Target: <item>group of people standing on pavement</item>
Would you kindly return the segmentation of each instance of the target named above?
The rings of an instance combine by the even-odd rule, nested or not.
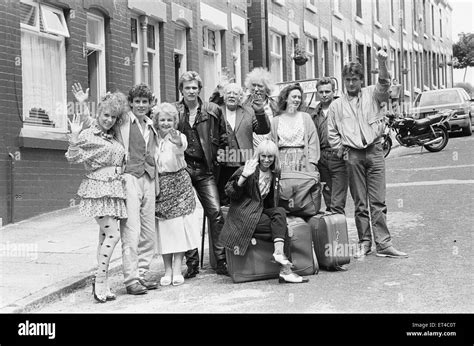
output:
[[[210,250],[216,260],[216,274],[228,276],[225,248],[238,255],[244,255],[252,237],[272,240],[274,244],[273,260],[280,264],[280,282],[299,283],[309,281],[291,271],[292,265],[288,258],[288,230],[285,210],[278,206],[280,172],[319,171],[324,185],[323,194],[327,211],[344,214],[348,186],[355,205],[355,217],[359,238],[357,257],[368,255],[372,247],[371,224],[378,256],[408,257],[392,246],[386,220],[384,156],[380,141],[383,125],[382,103],[387,100],[390,79],[386,66],[386,52],[378,51],[379,79],[376,85],[362,88],[363,68],[357,61],[345,65],[342,75],[346,93],[334,101],[335,86],[332,79],[325,77],[318,80],[317,89],[321,101],[312,115],[302,111],[303,91],[299,84],[289,85],[280,92],[277,103],[270,97],[272,88],[270,73],[265,68],[254,68],[245,79],[246,95],[239,84],[231,83],[221,86],[211,98],[215,102],[205,102],[199,96],[203,86],[199,73],[186,71],[179,79],[180,102],[155,105],[152,91],[144,83],[132,87],[127,96],[119,92],[108,93],[102,98],[95,115],[91,116],[85,104],[89,94],[78,84],[73,85],[73,94],[84,110],[69,121],[71,132],[67,158],[71,163],[84,163],[87,173],[78,190],[81,214],[95,218],[100,228],[97,256],[98,268],[93,284],[94,298],[101,303],[115,298],[108,285],[108,267],[115,246],[121,238],[124,282],[128,294],[138,295],[161,286],[181,284],[199,273],[199,252],[200,228],[195,214],[197,196],[209,221]],[[163,256],[165,272],[158,283],[150,274],[150,265],[156,250]],[[225,222],[221,209],[222,204],[230,206]],[[185,256],[187,268],[183,276],[181,266]]]

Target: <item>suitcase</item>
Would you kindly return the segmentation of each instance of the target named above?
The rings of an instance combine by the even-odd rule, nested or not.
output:
[[[312,228],[314,248],[319,266],[322,268],[329,270],[347,270],[343,265],[350,263],[350,253],[346,217],[342,214],[319,214],[310,218],[308,222]]]
[[[274,249],[273,242],[252,238],[244,256],[234,254],[232,251],[226,248],[226,254],[227,268],[230,276],[234,283],[248,282],[253,281],[278,278],[280,269],[278,264],[271,262],[272,256]],[[229,208],[228,206],[222,206],[221,209],[225,220],[226,219]]]
[[[292,270],[299,275],[303,276],[316,274],[319,270],[318,262],[313,249],[312,233],[311,226],[300,217],[287,216],[287,221],[289,232],[292,236],[290,242],[290,253],[291,261],[294,266]]]
[[[233,252],[226,248],[227,269],[231,278],[234,283],[238,283],[278,278],[279,277],[280,267],[278,263],[272,262],[272,256],[274,249],[273,241],[267,241],[253,238],[246,251],[244,256],[234,254]]]

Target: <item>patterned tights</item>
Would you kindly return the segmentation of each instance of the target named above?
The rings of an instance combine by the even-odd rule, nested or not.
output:
[[[120,234],[117,219],[110,216],[103,216],[95,218],[100,227],[99,238],[99,242],[97,252],[98,269],[96,275],[96,284],[100,289],[101,283],[106,283],[107,279],[109,265],[114,249],[120,238]],[[105,289],[109,290],[107,284]]]

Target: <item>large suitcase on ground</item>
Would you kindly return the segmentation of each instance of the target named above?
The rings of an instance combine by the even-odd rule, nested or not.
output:
[[[329,270],[346,270],[344,266],[350,262],[350,253],[346,217],[342,214],[319,214],[310,218],[308,222],[312,228],[314,248],[318,263],[320,267]]]
[[[244,256],[242,256],[235,254],[230,250],[226,248],[226,256],[227,268],[230,276],[234,283],[237,283],[253,281],[278,278],[280,269],[278,264],[271,261],[274,249],[273,242],[269,241],[252,238],[251,243],[250,243]],[[229,208],[228,206],[222,206],[221,209],[224,219],[226,219]]]
[[[289,230],[289,234],[292,235],[290,239],[290,247],[291,261],[294,266],[293,271],[301,276],[312,275],[316,274],[319,270],[318,262],[313,250],[312,230],[310,225],[301,218],[290,216],[286,218]]]
[[[274,246],[272,241],[258,239],[252,238],[251,242],[244,256],[234,254],[231,250],[226,249],[226,259],[228,272],[234,283],[246,282],[253,281],[277,278],[279,274],[280,268],[279,264],[272,261],[272,255],[274,251]],[[293,271],[302,276],[316,274],[319,270],[316,258],[313,251],[311,227],[302,219],[298,217],[290,217],[286,219],[293,235],[290,241],[290,256],[294,266]],[[222,210],[225,219],[228,210],[223,207]]]
[[[244,256],[234,254],[233,252],[226,248],[226,254],[227,268],[230,276],[234,283],[237,283],[253,281],[278,278],[280,270],[279,264],[271,261],[274,249],[273,242],[253,238],[246,251]]]

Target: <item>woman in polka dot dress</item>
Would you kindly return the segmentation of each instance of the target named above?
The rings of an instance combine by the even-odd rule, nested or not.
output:
[[[125,148],[115,139],[114,126],[119,121],[122,115],[126,110],[126,96],[118,92],[112,94],[108,93],[102,100],[98,107],[98,114],[90,127],[81,131],[83,123],[76,114],[69,123],[71,130],[69,145],[66,157],[70,163],[83,163],[87,172],[86,176],[79,187],[78,194],[81,198],[79,209],[80,213],[85,216],[94,217],[100,227],[98,251],[97,250],[98,269],[93,284],[93,293],[96,300],[102,303],[117,297],[111,292],[107,281],[109,264],[114,249],[120,237],[117,219],[127,218],[125,203],[125,192],[122,177],[122,167],[125,156]]]

